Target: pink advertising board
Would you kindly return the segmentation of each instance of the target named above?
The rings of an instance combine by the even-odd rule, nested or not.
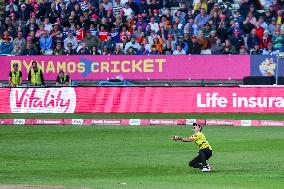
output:
[[[118,76],[125,78],[123,79],[140,80],[145,80],[149,79],[153,80],[172,79],[178,80],[211,79],[242,79],[246,76],[250,75],[250,56],[225,56],[221,55],[215,56],[185,55],[187,56],[2,56],[1,59],[0,80],[7,80],[9,72],[11,69],[13,64],[17,63],[22,71],[24,80],[26,80],[29,69],[30,70],[32,61],[37,61],[44,74],[44,78],[47,80],[55,80],[60,69],[62,69],[71,76],[71,79],[76,80],[105,80],[109,78],[114,78]]]
[[[0,113],[284,113],[284,87],[251,87],[247,88],[237,87],[78,87],[76,88],[67,87],[63,88],[4,88],[0,89]],[[151,121],[155,124],[155,119]]]

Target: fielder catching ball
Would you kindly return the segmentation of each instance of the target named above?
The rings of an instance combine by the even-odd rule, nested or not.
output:
[[[204,172],[209,172],[213,169],[212,168],[206,161],[212,156],[212,148],[207,140],[205,136],[202,132],[202,127],[200,124],[194,123],[193,124],[193,129],[194,133],[191,137],[185,138],[183,138],[176,136],[173,137],[172,140],[177,141],[187,142],[191,142],[194,141],[197,145],[199,149],[198,155],[192,160],[189,162],[189,166],[193,168],[198,168],[202,170]]]

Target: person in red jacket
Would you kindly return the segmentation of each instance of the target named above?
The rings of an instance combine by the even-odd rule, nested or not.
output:
[[[272,43],[272,39],[269,35],[268,31],[266,30],[265,29],[264,34],[261,40],[260,41],[260,48],[262,49],[266,49],[267,48],[269,43]]]

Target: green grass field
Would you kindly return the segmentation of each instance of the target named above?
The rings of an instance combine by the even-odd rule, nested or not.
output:
[[[194,143],[177,143],[170,140],[171,136],[175,135],[190,136],[193,130],[190,126],[164,127],[145,127],[129,126],[125,127],[113,126],[80,127],[70,126],[38,126],[34,127],[18,126],[0,126],[0,184],[62,185],[69,187],[86,187],[98,189],[172,189],[176,188],[219,189],[237,189],[246,188],[251,189],[284,188],[284,141],[283,128],[279,127],[206,127],[204,131],[214,150],[214,154],[210,162],[213,166],[214,171],[210,173],[204,173],[189,168],[188,163],[197,153],[197,148]],[[283,115],[258,115],[259,118],[268,119],[275,118],[282,119]],[[136,118],[146,117],[165,118],[164,115],[136,115]],[[132,115],[109,115],[104,118],[116,118],[120,116],[126,118]],[[43,115],[33,115],[39,118],[54,118],[54,115]],[[227,115],[217,114],[211,116],[221,118],[233,118]],[[193,118],[210,118],[211,115],[194,115]],[[98,116],[85,114],[76,117],[92,118]],[[245,115],[233,115],[234,118],[244,119]],[[168,118],[178,118],[174,115],[167,115]],[[181,115],[177,117],[182,118],[189,115]],[[68,117],[72,115],[64,115],[59,117]],[[23,118],[18,115],[12,115],[18,118]],[[29,115],[22,116],[26,119]]]

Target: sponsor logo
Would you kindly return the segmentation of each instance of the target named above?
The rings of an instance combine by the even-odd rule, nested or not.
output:
[[[230,126],[234,125],[234,124],[233,120],[207,120],[206,123],[208,125],[222,125],[226,126],[226,125]]]
[[[14,119],[13,124],[16,125],[24,125],[25,123],[25,119]]]
[[[186,125],[194,125],[192,124],[196,122],[196,119],[186,119]]]
[[[141,125],[141,120],[139,119],[130,119],[129,121],[129,125],[138,126],[136,125]]]
[[[119,120],[92,120],[92,124],[97,125],[120,125],[121,123],[121,121]]]
[[[241,120],[241,126],[252,126],[252,121],[250,120]]]
[[[62,124],[62,120],[36,120],[35,124],[51,124],[49,125],[58,124]]]
[[[22,88],[16,89],[18,88],[12,88],[10,95],[10,105],[12,113],[74,113],[76,106],[76,94],[74,88]]]
[[[149,120],[149,124],[152,125],[177,125],[177,120],[151,120],[153,119]]]
[[[284,122],[282,121],[271,121],[267,120],[263,121],[261,119],[260,124],[262,126],[284,126]]]
[[[5,120],[0,120],[0,125],[6,125],[6,124]]]
[[[259,69],[262,75],[265,76],[273,76],[275,75],[276,63],[272,61],[274,60],[271,58],[267,58],[259,65]]]
[[[84,123],[83,119],[72,119],[72,125],[83,125],[83,121]]]

